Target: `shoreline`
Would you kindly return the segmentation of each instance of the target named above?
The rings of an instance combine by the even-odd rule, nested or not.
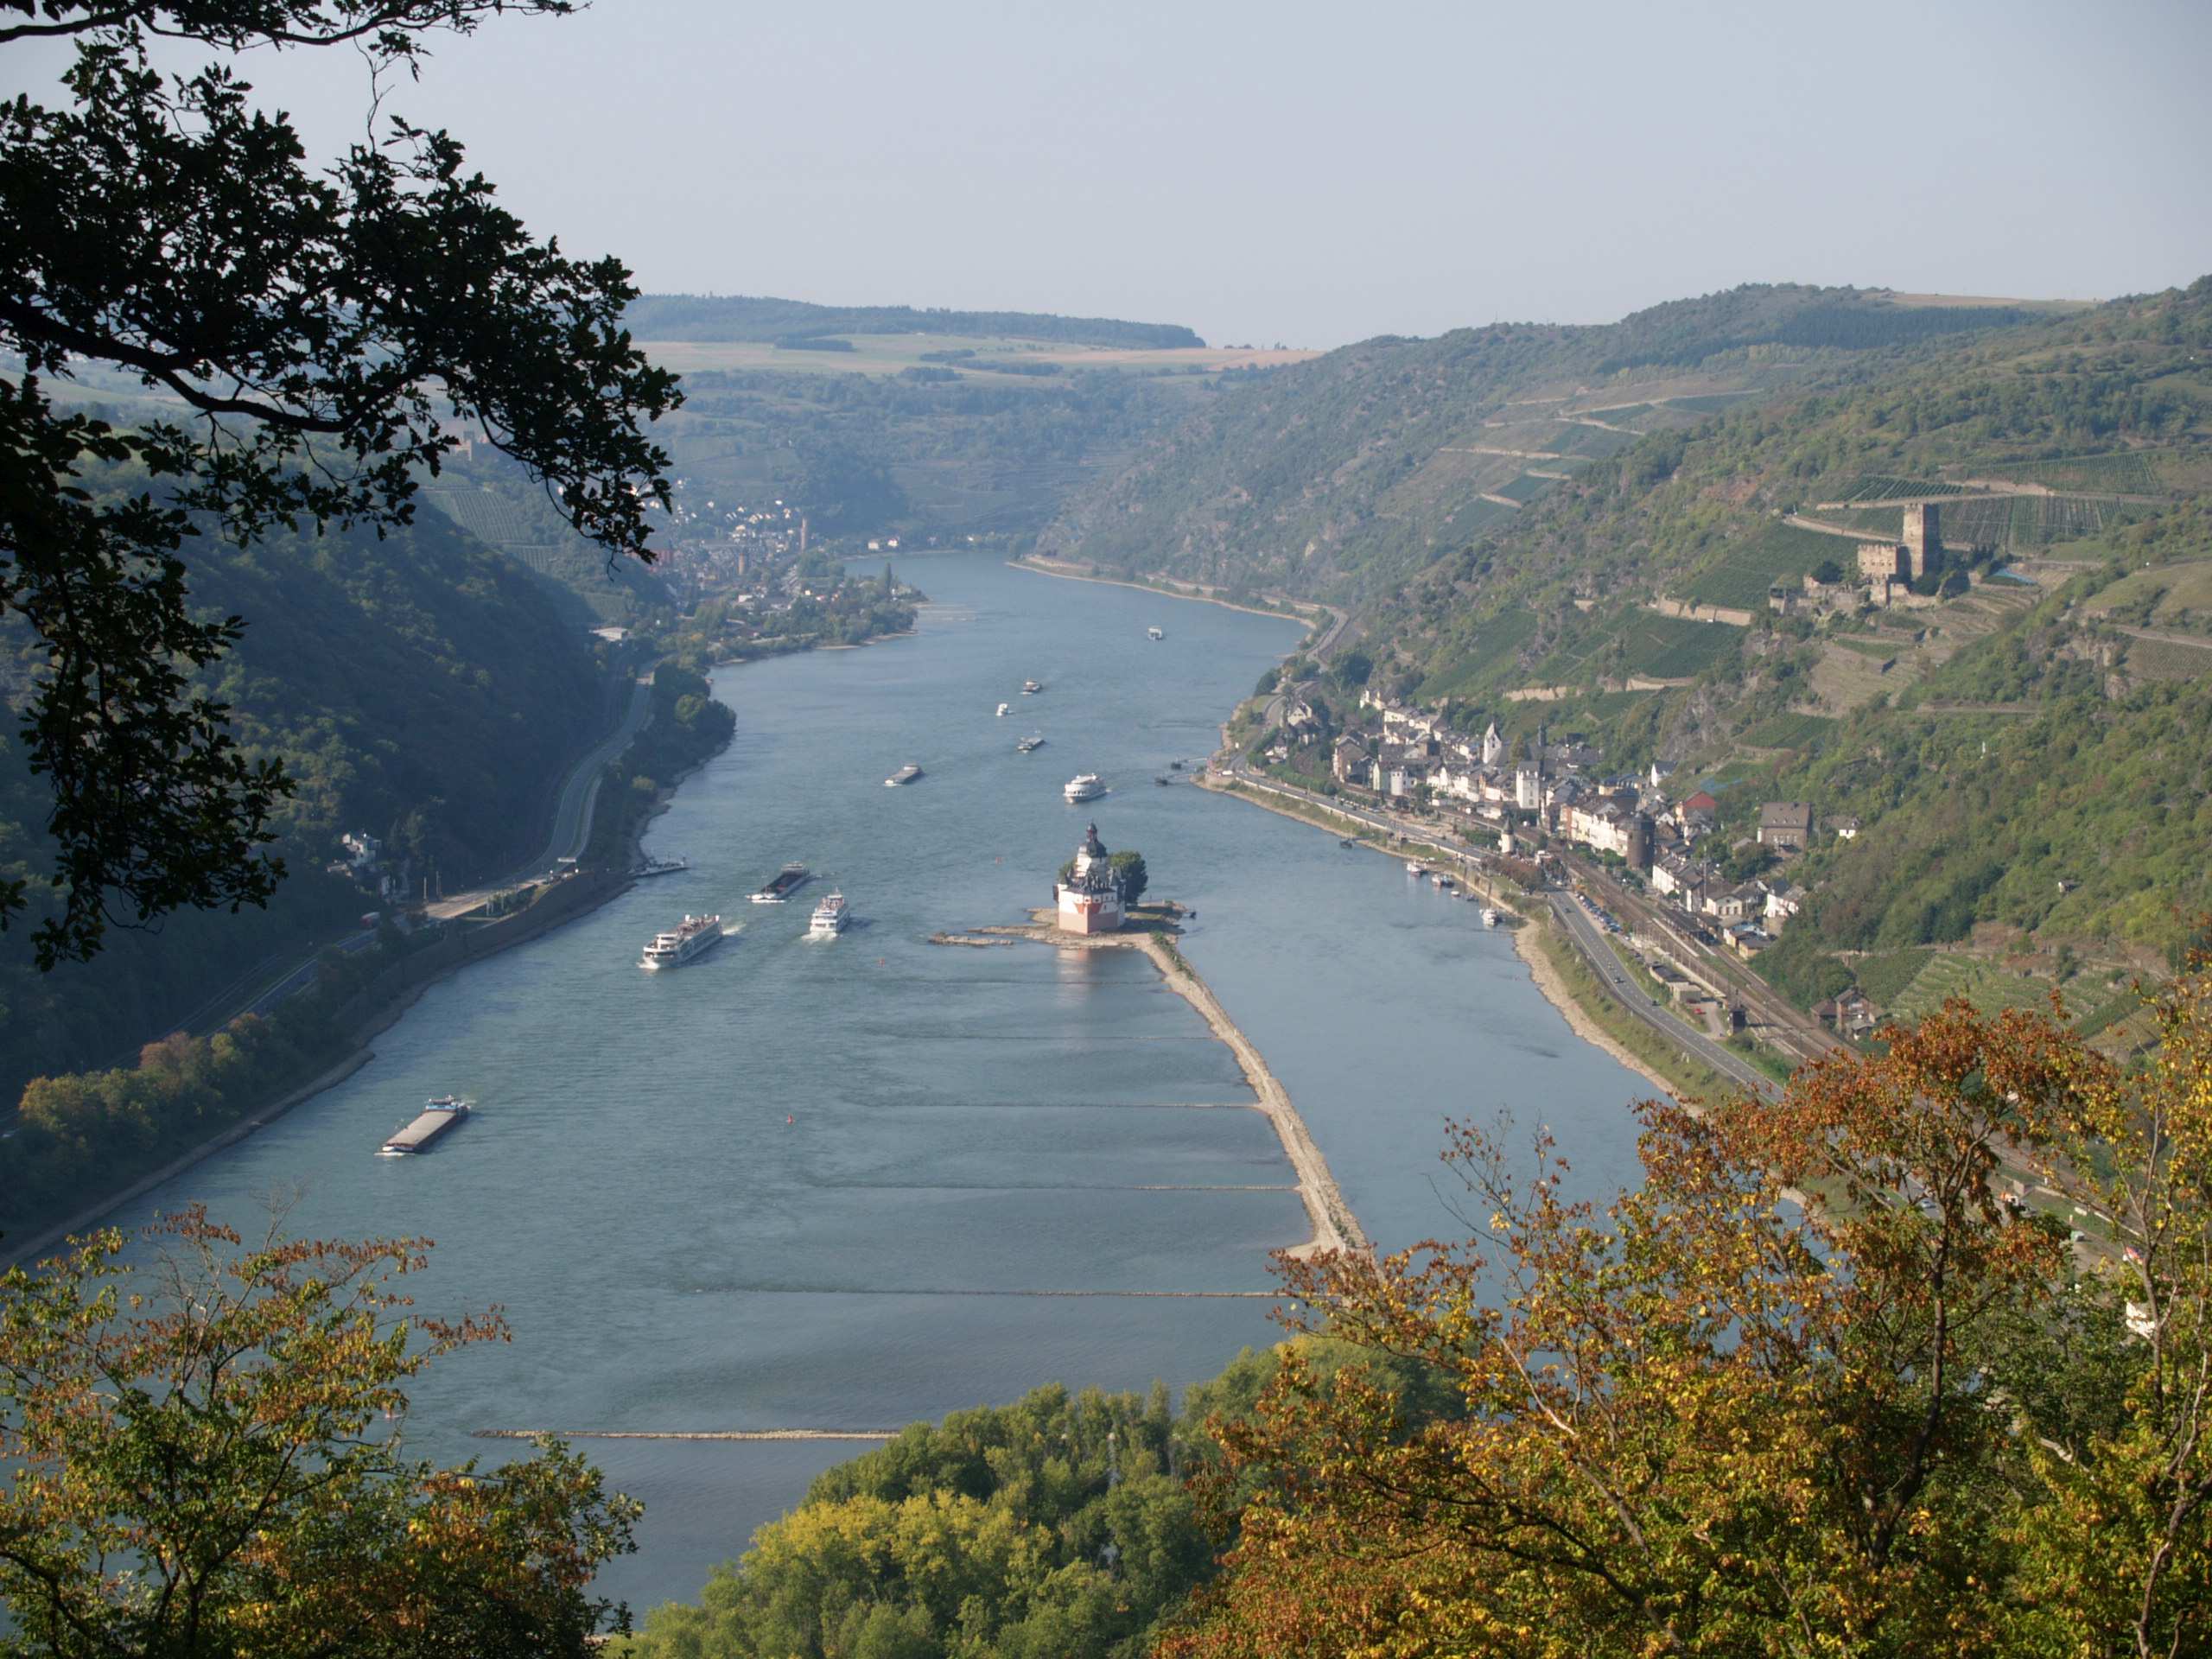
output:
[[[111,1211],[126,1205],[247,1137],[347,1079],[375,1058],[374,1040],[411,1009],[429,990],[470,965],[537,939],[569,923],[596,912],[635,884],[628,876],[607,882],[582,903],[536,928],[514,931],[481,955],[464,957],[397,988],[383,1005],[363,1015],[341,1056],[312,1078],[280,1095],[273,1104],[256,1108],[159,1166],[88,1205],[65,1219],[47,1224],[20,1245],[0,1244],[0,1270],[16,1266],[27,1267]],[[708,755],[684,768],[663,790],[628,836],[625,869],[639,861],[644,836],[653,822],[670,808],[677,787],[715,757]],[[599,779],[594,778],[587,798],[586,813],[595,813]],[[580,833],[588,844],[588,823]],[[566,780],[554,792],[556,802]]]
[[[1484,893],[1488,900],[1521,918],[1511,930],[1515,953],[1525,965],[1539,994],[1559,1013],[1574,1035],[1674,1098],[1679,1087],[1603,1028],[1563,980],[1538,943],[1538,931],[1553,925],[1546,916],[1524,911],[1522,902],[1511,902],[1465,873],[1464,864],[1455,879]],[[1270,801],[1254,791],[1226,786],[1200,778],[1197,785],[1211,794],[1230,797],[1327,834],[1332,829],[1305,813]],[[1395,856],[1391,849],[1367,842],[1376,851]],[[1363,829],[1357,820],[1345,819],[1346,823]]]
[[[1153,931],[1090,936],[1069,933],[1034,919],[1025,926],[982,928],[976,931],[1008,940],[1025,939],[1060,949],[1137,950],[1152,961],[1166,987],[1196,1010],[1216,1039],[1230,1048],[1255,1097],[1252,1108],[1268,1120],[1293,1169],[1309,1225],[1309,1238],[1283,1252],[1296,1259],[1309,1259],[1323,1253],[1372,1255],[1373,1246],[1342,1194],[1321,1151],[1286,1090],[1252,1042],[1234,1022],[1207,985],[1165,933]],[[968,942],[947,935],[946,943]]]
[[[1573,995],[1537,942],[1537,929],[1551,924],[1533,922],[1529,926],[1515,930],[1514,946],[1516,954],[1528,967],[1537,989],[1561,1014],[1571,1030],[1584,1042],[1608,1054],[1624,1067],[1646,1079],[1672,1098],[1675,1086],[1604,1030]]]
[[[1323,619],[1289,610],[1277,610],[1242,604],[1201,592],[1187,592],[1144,582],[1092,575],[1030,557],[1005,560],[1007,568],[1054,578],[1114,586],[1161,596],[1218,606],[1224,608],[1277,620],[1302,622],[1311,629]]]

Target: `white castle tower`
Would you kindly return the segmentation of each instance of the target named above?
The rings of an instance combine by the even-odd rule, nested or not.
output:
[[[1093,934],[1119,931],[1123,919],[1121,895],[1109,866],[1109,856],[1093,823],[1078,848],[1068,879],[1056,885],[1057,921],[1060,929],[1075,933]]]

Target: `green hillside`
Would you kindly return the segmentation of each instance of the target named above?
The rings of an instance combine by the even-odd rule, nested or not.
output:
[[[348,929],[368,903],[351,883],[323,874],[342,833],[365,829],[450,886],[511,866],[538,849],[552,784],[605,723],[604,678],[570,601],[433,512],[390,536],[278,537],[245,552],[207,541],[188,547],[193,598],[210,611],[248,619],[242,641],[210,677],[253,755],[282,755],[300,786],[277,819],[289,876],[267,912],[177,914],[154,931],[116,928],[99,958],[40,976],[29,964],[29,934],[40,918],[35,886],[32,915],[0,938],[0,1094],[11,1103],[28,1076],[105,1063],[273,953]],[[0,737],[0,872],[21,875],[38,864],[46,798],[12,741]]]
[[[657,429],[688,489],[705,499],[764,505],[775,497],[805,506],[817,535],[1028,537],[1050,521],[1066,499],[1114,475],[1143,440],[1173,425],[1203,398],[1212,378],[1088,370],[1022,378],[944,367],[941,378],[741,370],[686,372],[687,405]]]
[[[1291,366],[1229,391],[1143,453],[1122,477],[1071,505],[1040,538],[1039,552],[1109,567],[1142,569],[1229,586],[1248,583],[1342,600],[1375,595],[1485,533],[1514,537],[1492,496],[1529,509],[1560,493],[1526,474],[1532,455],[1609,457],[1649,434],[1682,434],[1803,387],[1847,387],[1903,363],[1956,351],[1960,342],[2029,325],[2033,314],[2012,308],[1904,306],[1878,293],[1782,285],[1750,287],[1658,307],[1605,327],[1504,324],[1424,340],[1377,339]]]
[[[1804,799],[1866,825],[1853,841],[1823,840],[1796,870],[1813,897],[1761,969],[1802,1003],[1851,983],[1853,963],[1982,940],[1991,950],[2081,952],[2120,970],[2160,965],[2212,899],[2212,281],[2069,314],[1954,307],[1942,327],[1875,297],[1806,289],[1754,289],[1658,308],[1610,329],[1494,328],[1425,341],[1372,341],[1226,392],[1047,532],[1052,551],[1096,563],[1350,600],[1374,686],[1435,704],[1462,728],[1584,734],[1622,772],[1663,758],[1719,785],[1726,833],[1747,834],[1760,799]],[[1858,537],[1898,537],[1910,499],[1938,505],[1951,566],[1888,609],[1775,612],[1768,594],[1855,569]]]

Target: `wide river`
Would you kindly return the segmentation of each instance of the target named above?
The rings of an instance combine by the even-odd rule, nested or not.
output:
[[[1211,749],[1219,718],[1300,636],[1285,621],[957,556],[904,567],[931,595],[915,638],[731,669],[715,684],[738,716],[734,742],[683,785],[647,847],[690,859],[688,874],[644,882],[590,916],[431,987],[351,1078],[110,1219],[128,1226],[195,1197],[248,1226],[279,1202],[294,1233],[435,1239],[417,1300],[441,1311],[501,1305],[515,1338],[444,1360],[416,1389],[413,1444],[425,1456],[502,1458],[512,1446],[467,1438],[477,1428],[680,1430],[887,1427],[1058,1382],[1122,1389],[1188,1384],[1271,1337],[1268,1251],[1306,1236],[1291,1172],[1229,1052],[1140,954],[932,947],[931,932],[1022,918],[1094,818],[1107,845],[1144,852],[1154,894],[1196,906],[1185,950],[1289,1090],[1367,1230],[1386,1249],[1461,1230],[1437,1156],[1446,1115],[1548,1124],[1591,1186],[1616,1185],[1632,1168],[1635,1076],[1578,1040],[1535,988],[1506,936],[1391,861],[1248,804],[1153,779]],[[706,1573],[855,1444],[597,1440],[582,1446],[646,1509],[638,1554],[609,1570],[605,1586],[638,1608],[696,1595]],[[473,1096],[481,1111],[423,1158],[378,1160],[374,1147],[426,1095]],[[686,912],[718,912],[741,932],[680,973],[641,973],[639,947]],[[835,884],[861,922],[834,944],[802,942],[810,903]],[[792,904],[756,907],[746,895],[790,859],[822,874]],[[1064,804],[1060,785],[1077,770],[1103,773],[1112,792],[1081,808]],[[926,776],[900,790],[882,780],[909,761]]]

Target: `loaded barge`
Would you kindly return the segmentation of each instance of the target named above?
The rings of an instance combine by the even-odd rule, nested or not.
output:
[[[386,1141],[379,1149],[378,1156],[397,1157],[419,1154],[469,1115],[472,1109],[470,1103],[449,1095],[430,1098],[424,1110],[414,1121]]]
[[[751,901],[757,904],[782,903],[788,899],[791,893],[809,880],[810,873],[804,863],[787,863],[770,882],[751,895]]]

